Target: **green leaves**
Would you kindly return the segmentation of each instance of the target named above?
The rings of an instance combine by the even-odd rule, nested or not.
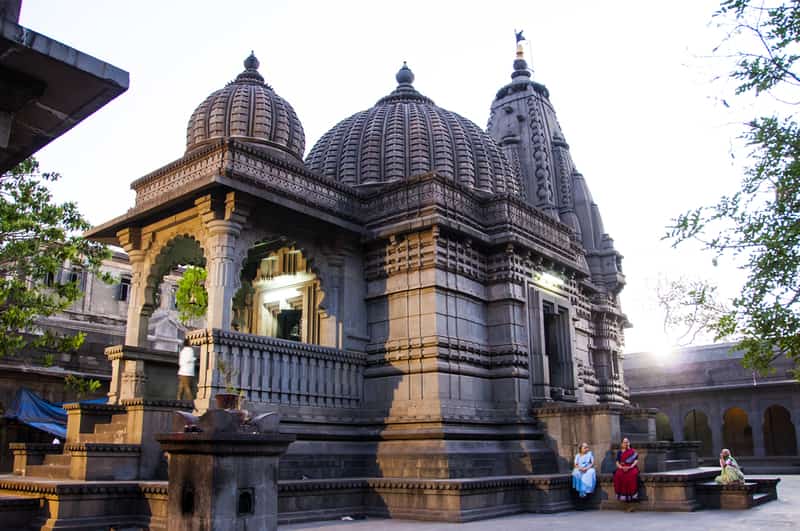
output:
[[[64,379],[65,389],[72,392],[76,395],[77,400],[81,400],[90,394],[94,393],[100,389],[102,385],[100,381],[95,379],[89,379],[80,377],[70,374],[68,374]]]
[[[797,49],[797,43],[800,38],[800,11],[794,1],[770,5],[766,2],[752,2],[748,0],[723,0],[716,17],[733,17],[735,24],[731,37],[739,37],[743,42],[752,38],[754,45],[740,48],[738,52],[737,69],[729,75],[740,83],[736,90],[737,95],[753,90],[758,94],[784,83],[800,81],[795,71],[795,65],[800,56]]]
[[[30,158],[0,177],[0,356],[13,354],[29,347],[59,351],[75,351],[83,341],[83,335],[63,336],[37,329],[35,319],[55,314],[68,308],[81,295],[80,278],[85,270],[97,271],[108,252],[104,246],[84,239],[80,234],[91,226],[80,214],[75,203],[55,204],[46,183],[60,179],[58,173],[41,173],[37,160]],[[65,264],[75,268],[76,278],[59,278]]]
[[[693,209],[677,217],[665,236],[677,245],[688,239],[699,240],[715,258],[727,255],[735,258],[748,275],[742,291],[732,302],[732,308],[707,325],[718,337],[733,336],[740,338],[739,348],[745,351],[744,366],[768,373],[777,357],[786,356],[793,360],[796,378],[800,364],[800,126],[795,120],[796,104],[785,104],[788,113],[757,117],[748,123],[742,137],[750,148],[750,165],[742,179],[740,191],[729,197],[724,196],[714,205]],[[737,44],[738,62],[730,77],[738,81],[737,94],[753,92],[757,95],[775,90],[792,96],[791,100],[800,102],[800,78],[796,72],[800,49],[800,3],[793,1],[774,5],[746,0],[723,0],[717,17],[731,18],[735,29],[728,37],[728,45]]]
[[[193,266],[188,266],[180,280],[178,281],[176,295],[176,304],[179,314],[179,319],[185,324],[193,319],[203,317],[206,315],[208,303],[208,296],[205,286],[205,281],[207,276],[207,272],[204,268]]]

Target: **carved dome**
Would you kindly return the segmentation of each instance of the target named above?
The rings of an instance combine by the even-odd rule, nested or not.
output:
[[[490,193],[519,193],[519,181],[516,173],[493,138],[468,119],[436,106],[433,101],[416,91],[412,85],[415,76],[405,64],[396,75],[398,86],[392,93],[378,101],[373,108],[355,114],[339,123],[324,135],[311,150],[306,161],[308,168],[330,178],[351,185],[363,185],[387,183],[430,172],[436,172],[459,183]]]
[[[305,138],[302,126],[292,106],[273,91],[258,72],[259,62],[252,53],[244,62],[245,70],[223,88],[212,93],[194,111],[189,121],[187,131],[187,153],[209,142],[223,138],[235,138],[246,142],[270,146],[287,153],[302,161],[305,144]]]

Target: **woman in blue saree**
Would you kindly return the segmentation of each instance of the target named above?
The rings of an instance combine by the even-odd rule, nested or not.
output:
[[[593,492],[596,485],[596,472],[594,468],[594,458],[587,443],[582,443],[579,449],[579,453],[575,455],[574,464],[574,468],[572,474],[572,486],[582,498]]]

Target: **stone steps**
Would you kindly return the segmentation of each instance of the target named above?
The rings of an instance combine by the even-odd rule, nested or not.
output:
[[[141,445],[105,443],[82,442],[66,444],[66,451],[70,454],[73,479],[94,480],[105,480],[126,481],[138,478],[139,458],[141,454]]]
[[[26,469],[26,476],[30,477],[54,479],[70,479],[70,465],[63,465],[43,464],[41,465],[29,465]]]
[[[69,465],[71,456],[68,454],[51,454],[44,457],[43,465]]]
[[[698,497],[703,505],[708,508],[731,509],[747,509],[777,499],[777,483],[781,480],[773,479],[747,478],[744,483],[736,484],[720,485],[710,481],[697,484],[696,488]]]
[[[125,444],[126,435],[124,431],[114,431],[112,432],[98,432],[87,434],[81,434],[80,439],[81,443],[112,444]]]
[[[682,470],[691,468],[691,464],[690,460],[686,459],[669,459],[664,462],[666,471]]]
[[[757,493],[753,495],[753,506],[755,506],[772,501],[773,498],[767,493]]]

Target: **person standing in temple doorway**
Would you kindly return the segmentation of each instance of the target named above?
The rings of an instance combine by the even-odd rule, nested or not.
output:
[[[177,400],[194,400],[192,388],[193,381],[195,374],[195,365],[196,359],[194,350],[190,343],[188,337],[184,341],[184,345],[179,354],[178,385]]]

